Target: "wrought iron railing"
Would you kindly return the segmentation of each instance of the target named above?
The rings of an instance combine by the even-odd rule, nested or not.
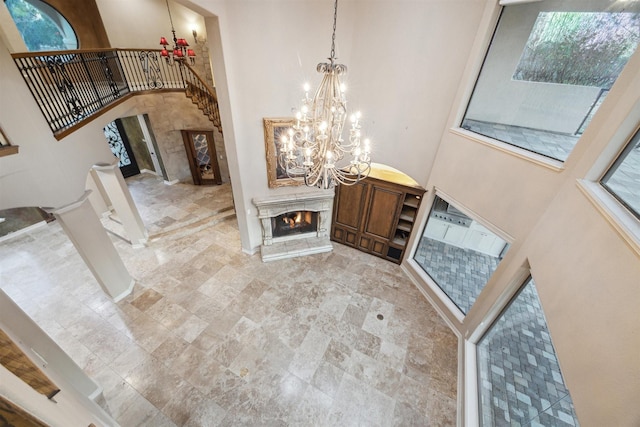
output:
[[[193,100],[221,132],[222,131],[216,95],[214,90],[207,85],[189,65],[176,63],[170,66],[161,56],[158,50],[113,49],[102,49],[98,50],[79,50],[12,54],[15,62],[54,135],[59,138],[67,134],[88,119],[96,116],[103,110],[125,99],[132,94],[160,90],[180,90]]]

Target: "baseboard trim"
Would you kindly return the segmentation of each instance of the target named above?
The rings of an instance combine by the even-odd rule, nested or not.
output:
[[[21,235],[28,232],[46,225],[48,223],[44,220],[14,232],[10,232],[10,233],[4,236],[0,237],[0,242],[4,242],[5,241]]]

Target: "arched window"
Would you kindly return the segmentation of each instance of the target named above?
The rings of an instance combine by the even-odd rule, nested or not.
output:
[[[52,7],[46,3],[40,0],[5,0],[6,5],[29,51],[41,51],[78,49],[78,41],[75,32],[65,17]]]

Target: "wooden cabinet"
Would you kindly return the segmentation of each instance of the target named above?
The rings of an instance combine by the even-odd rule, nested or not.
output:
[[[372,172],[371,176],[352,186],[339,185],[336,189],[331,236],[332,240],[361,250],[397,263],[402,261],[407,241],[412,230],[420,203],[425,190],[417,185],[408,185],[389,180],[380,179]],[[406,182],[408,177],[404,176]]]

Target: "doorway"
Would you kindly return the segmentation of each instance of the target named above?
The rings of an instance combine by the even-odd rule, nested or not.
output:
[[[112,152],[119,160],[119,166],[124,178],[141,173],[150,173],[162,176],[166,181],[166,172],[153,134],[146,114],[122,117],[108,124],[104,129],[105,136]]]
[[[206,185],[221,184],[222,180],[217,159],[217,155],[215,147],[213,131],[209,130],[182,130],[183,140],[193,179],[194,185]]]
[[[122,119],[116,119],[104,127],[104,133],[112,153],[118,158],[118,165],[124,178],[136,175],[140,173],[140,171],[130,143],[122,123]]]

